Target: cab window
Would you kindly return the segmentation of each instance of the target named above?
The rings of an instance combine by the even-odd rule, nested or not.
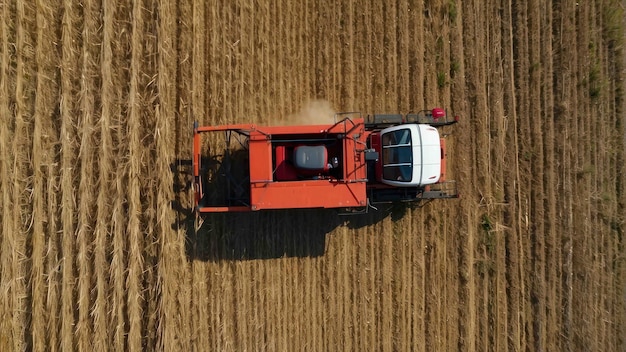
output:
[[[413,162],[412,157],[411,132],[409,129],[401,129],[386,133],[382,135],[382,148],[383,178],[392,181],[411,182],[412,178],[412,166]]]
[[[391,132],[385,133],[382,137],[382,142],[383,146],[407,145],[411,146],[411,134],[409,129],[401,129]]]
[[[383,178],[389,180],[397,181],[410,182],[412,178],[412,165],[400,165],[398,166],[385,166],[383,169]]]

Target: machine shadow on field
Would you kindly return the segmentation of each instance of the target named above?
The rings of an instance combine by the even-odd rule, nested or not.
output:
[[[203,215],[197,223],[192,203],[188,196],[192,181],[190,160],[179,160],[171,167],[174,178],[174,193],[176,198],[172,202],[172,208],[177,214],[175,223],[171,225],[174,230],[185,229],[185,251],[189,261],[197,260],[204,261],[267,259],[289,257],[316,257],[324,255],[326,247],[326,235],[342,226],[347,226],[350,230],[369,226],[378,222],[390,215],[392,219],[401,218],[408,209],[402,205],[388,206],[362,214],[343,215],[332,209],[298,209],[270,210],[254,212],[216,213]]]
[[[325,236],[340,224],[330,211],[285,210],[254,212],[216,213],[206,214],[196,218],[190,191],[192,180],[192,160],[178,160],[170,166],[174,179],[173,185],[175,198],[172,202],[172,209],[176,211],[176,221],[171,227],[176,230],[181,229],[185,230],[185,250],[188,260],[214,261],[225,260],[243,260],[266,259],[286,257],[314,257],[323,255],[325,250]],[[207,188],[219,187],[221,185],[207,184]]]
[[[267,211],[251,213],[229,213],[205,215],[203,225],[194,232],[192,227],[187,233],[186,252],[189,259],[206,261],[267,259],[287,257],[316,257],[321,256],[325,253],[326,234],[332,231],[337,225],[336,221],[323,212],[311,212],[292,210],[282,210],[278,211]]]

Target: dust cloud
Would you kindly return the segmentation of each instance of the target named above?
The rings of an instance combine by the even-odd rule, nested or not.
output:
[[[298,113],[287,116],[285,120],[281,123],[284,125],[306,125],[327,124],[334,123],[334,116],[336,112],[328,101],[324,100],[313,100],[306,103],[306,104]]]

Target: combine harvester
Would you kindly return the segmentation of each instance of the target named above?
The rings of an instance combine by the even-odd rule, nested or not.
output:
[[[351,213],[366,212],[380,203],[413,202],[418,204],[433,199],[458,197],[455,181],[446,181],[446,143],[437,128],[457,123],[458,117],[449,120],[444,109],[438,108],[405,115],[374,115],[364,118],[358,113],[343,113],[335,116],[335,123],[318,125],[264,127],[251,124],[237,124],[218,126],[200,126],[194,123],[193,152],[193,181],[195,209],[198,215],[220,212],[241,212],[274,209],[317,208],[334,208]],[[218,136],[202,138],[217,132]]]

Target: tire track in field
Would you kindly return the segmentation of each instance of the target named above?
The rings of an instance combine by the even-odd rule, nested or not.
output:
[[[559,185],[557,189],[562,200],[559,215],[560,220],[558,223],[562,233],[561,237],[560,266],[562,270],[560,283],[562,295],[559,304],[563,307],[562,320],[562,331],[560,339],[560,346],[566,350],[572,350],[572,318],[573,314],[572,299],[573,294],[572,287],[572,235],[574,231],[573,222],[573,194],[571,173],[572,165],[570,154],[572,149],[570,129],[574,108],[575,91],[573,81],[575,76],[574,69],[576,65],[575,47],[574,43],[576,38],[574,18],[575,6],[564,2],[559,2],[555,7],[555,33],[554,42],[559,48],[556,53],[555,64],[555,108],[555,128],[560,136],[555,147],[555,151]]]
[[[530,326],[525,329],[522,348],[526,348],[530,345],[536,347],[534,341],[535,337],[532,325],[535,314],[528,308],[533,300],[530,295],[534,285],[530,280],[535,276],[528,275],[535,270],[533,266],[534,260],[530,249],[532,240],[528,241],[532,232],[531,225],[536,219],[531,212],[533,208],[531,193],[534,187],[531,176],[533,175],[532,162],[536,153],[530,140],[531,118],[522,118],[523,115],[536,117],[537,111],[531,111],[529,94],[530,84],[529,74],[531,65],[529,55],[530,46],[529,42],[530,38],[526,9],[522,6],[515,4],[513,8],[513,18],[514,38],[514,55],[518,60],[514,70],[516,86],[518,90],[517,97],[517,107],[520,118],[518,126],[519,149],[520,187],[524,191],[520,199],[520,212],[523,216],[523,222],[521,234],[519,257],[529,261],[525,265],[522,284],[524,297],[524,308],[522,312],[524,319],[524,324]]]
[[[574,226],[573,241],[574,245],[573,268],[576,273],[573,284],[576,292],[593,292],[592,282],[589,278],[590,270],[578,271],[582,268],[590,266],[590,242],[585,234],[591,232],[592,227],[590,222],[591,212],[589,200],[590,188],[589,177],[584,177],[588,172],[590,154],[588,148],[579,148],[577,144],[588,142],[589,135],[588,118],[591,114],[589,96],[589,87],[585,85],[583,89],[576,89],[576,105],[574,105],[572,133],[572,147],[573,169],[569,172],[575,172],[573,189],[577,196],[588,201],[574,203]],[[576,70],[575,85],[587,81],[590,70],[590,54],[589,45],[591,41],[590,34],[590,3],[578,7],[576,11],[577,36],[575,57],[578,58]],[[597,348],[592,342],[592,323],[593,315],[589,316],[585,309],[580,309],[575,312],[576,327],[573,335],[576,340],[587,342],[591,348]],[[574,307],[588,307],[594,304],[592,297],[582,294],[573,294]]]
[[[491,191],[484,204],[487,210],[483,223],[490,222],[492,224],[483,226],[481,249],[485,262],[485,291],[488,295],[485,302],[488,310],[488,321],[492,321],[494,326],[487,334],[489,343],[494,350],[505,350],[507,346],[508,327],[507,322],[508,302],[506,292],[506,253],[505,239],[509,225],[503,224],[502,214],[506,206],[503,187],[505,160],[507,142],[506,137],[508,125],[506,120],[503,95],[504,83],[502,30],[504,21],[500,15],[501,7],[498,3],[489,3],[486,8],[492,20],[488,22],[486,36],[489,49],[485,51],[487,58],[487,69],[488,74],[484,83],[487,87],[489,106],[488,112],[489,116],[485,133],[489,133],[489,175],[488,179]]]
[[[509,269],[506,262],[506,238],[510,236],[509,230],[511,225],[504,222],[503,214],[509,205],[506,201],[504,186],[505,178],[504,171],[507,167],[507,160],[517,160],[511,152],[511,158],[507,158],[506,153],[498,153],[498,151],[507,151],[509,143],[506,139],[510,125],[505,113],[504,99],[503,94],[506,83],[504,79],[503,56],[503,19],[498,15],[498,21],[491,21],[491,32],[490,37],[493,42],[491,57],[490,91],[493,103],[491,109],[490,133],[493,141],[492,145],[494,150],[492,161],[493,165],[491,182],[493,183],[493,207],[499,211],[493,234],[496,238],[495,245],[495,253],[491,255],[495,268],[495,273],[492,279],[490,290],[493,296],[492,300],[494,308],[493,314],[497,327],[494,332],[495,349],[505,350],[508,345],[507,337],[510,333],[508,322],[508,303],[506,274]],[[489,7],[493,17],[500,14],[501,5],[495,4]]]
[[[340,77],[340,82],[356,82],[360,80],[356,77],[355,64],[356,58],[354,55],[355,32],[354,1],[343,1],[339,7],[336,15],[339,17],[338,36],[339,47],[341,48],[339,55]],[[337,102],[346,109],[352,111],[356,108],[354,107],[355,99],[355,85],[343,83],[339,85],[340,96]]]
[[[478,349],[485,349],[490,345],[488,323],[489,316],[487,288],[490,265],[490,259],[484,251],[486,242],[491,234],[480,226],[481,221],[491,223],[490,215],[478,207],[492,204],[490,171],[491,149],[489,135],[489,115],[487,102],[488,92],[485,83],[487,79],[485,67],[488,58],[483,56],[485,52],[481,48],[485,48],[491,43],[485,42],[487,30],[484,22],[480,20],[485,9],[481,5],[467,6],[462,7],[463,29],[463,47],[468,48],[468,52],[465,56],[465,75],[468,92],[466,96],[468,107],[468,112],[466,118],[469,125],[467,132],[470,136],[460,140],[458,144],[468,146],[469,152],[465,157],[469,160],[470,178],[474,187],[460,192],[476,195],[478,199],[466,205],[468,220],[467,254],[468,260],[469,295],[467,303],[470,307],[468,313],[470,336],[468,346]]]
[[[410,89],[412,85],[409,79],[411,70],[410,63],[411,59],[408,52],[413,45],[410,38],[412,32],[410,24],[410,20],[414,17],[410,10],[409,4],[405,2],[398,2],[396,11],[397,15],[397,25],[395,29],[397,45],[395,54],[398,60],[397,65],[396,74],[398,78],[395,89],[399,91],[397,105],[394,109],[399,109],[403,111],[408,110],[420,110],[413,103],[414,98],[413,96],[414,92]]]
[[[532,183],[530,192],[531,222],[529,235],[531,243],[530,249],[531,263],[533,275],[531,279],[530,295],[533,317],[533,323],[532,347],[537,350],[544,350],[548,348],[547,344],[546,287],[545,238],[546,232],[545,221],[545,186],[543,179],[545,172],[545,156],[543,144],[543,124],[532,123],[533,117],[543,115],[542,106],[542,86],[541,72],[542,68],[541,33],[541,14],[539,2],[530,2],[526,9],[527,25],[529,29],[528,47],[529,53],[529,80],[528,113],[531,121],[530,136],[529,140],[532,145],[532,161],[530,165]]]
[[[556,139],[554,125],[555,120],[554,109],[555,103],[554,80],[554,58],[553,54],[556,49],[553,43],[554,14],[552,5],[540,4],[539,10],[540,16],[540,43],[539,47],[541,60],[540,74],[542,82],[541,95],[541,109],[543,113],[541,127],[544,158],[542,168],[544,172],[543,176],[544,192],[542,199],[545,214],[544,218],[545,228],[543,237],[545,238],[544,247],[545,272],[546,280],[545,296],[546,308],[546,349],[561,349],[558,343],[561,330],[560,311],[548,308],[559,306],[560,285],[557,270],[559,266],[559,252],[561,240],[561,235],[557,223],[557,195],[556,191],[555,146]]]
[[[467,154],[467,147],[470,137],[468,133],[454,133],[454,142],[448,155],[455,155],[454,162],[451,166],[452,176],[458,180],[461,199],[453,207],[457,213],[456,219],[458,242],[456,252],[459,279],[458,298],[459,305],[457,309],[459,318],[457,347],[460,349],[475,350],[475,288],[473,282],[474,272],[473,239],[475,235],[474,224],[475,220],[471,218],[472,200],[467,198],[470,186],[465,180],[470,179],[471,161]],[[450,33],[450,46],[457,50],[451,50],[451,64],[455,71],[451,85],[451,106],[454,113],[460,115],[461,119],[457,128],[462,130],[463,126],[471,122],[466,94],[465,69],[465,62],[475,54],[468,48],[463,48],[463,44],[465,27],[462,20],[465,16],[461,4],[454,3],[454,8],[456,12],[453,29]],[[451,214],[455,214],[454,210]]]
[[[426,98],[427,93],[425,83],[425,62],[424,58],[425,54],[425,31],[424,6],[422,2],[417,2],[408,8],[411,14],[409,22],[409,26],[413,29],[411,37],[412,45],[408,48],[409,64],[410,70],[408,78],[410,82],[415,82],[411,85],[412,97],[410,106],[414,109],[421,109],[427,103]]]
[[[368,1],[358,1],[352,5],[352,9],[355,13],[353,20],[354,29],[352,35],[353,42],[349,43],[354,61],[352,64],[354,72],[354,89],[351,104],[346,104],[347,109],[361,111],[365,113],[374,112],[376,100],[372,94],[373,85],[372,81],[375,76],[372,60],[363,60],[358,58],[372,58],[373,50],[371,43],[371,38],[372,32],[370,31],[373,14],[371,8],[372,3]],[[363,99],[363,97],[372,97],[369,99]],[[356,43],[365,43],[360,46]]]
[[[404,92],[398,91],[398,54],[397,56],[398,48],[397,32],[398,24],[398,16],[396,6],[396,2],[385,2],[382,7],[381,17],[373,16],[380,21],[373,24],[378,28],[382,28],[380,36],[381,41],[380,48],[383,59],[383,65],[381,68],[383,81],[381,82],[383,91],[381,92],[383,101],[382,111],[393,111],[403,108],[398,105],[398,96]],[[385,321],[380,323],[386,324]],[[348,82],[353,83],[353,81]]]
[[[503,202],[508,205],[503,209],[503,224],[509,228],[505,230],[506,272],[505,276],[506,284],[507,314],[507,347],[511,350],[521,350],[525,328],[522,316],[520,312],[524,311],[523,262],[524,264],[523,250],[520,246],[521,237],[523,232],[521,223],[520,204],[521,197],[520,192],[518,119],[519,121],[516,92],[514,48],[514,21],[513,4],[509,1],[504,7],[504,12],[502,21],[503,91],[504,114],[506,130],[505,142],[509,147],[505,149],[504,161],[514,161],[512,165],[504,166],[502,179],[504,195]],[[500,148],[506,147],[501,145]]]
[[[524,10],[520,5],[514,4],[513,11],[514,43],[514,57],[519,58],[514,71],[517,90],[517,107],[520,118],[518,126],[519,150],[520,188],[524,191],[520,199],[520,212],[523,217],[520,245],[519,258],[528,259],[527,267],[532,267],[532,258],[530,254],[530,223],[535,220],[530,213],[530,199],[529,192],[533,187],[531,178],[532,172],[530,162],[534,156],[535,152],[530,144],[530,118],[521,118],[523,114],[530,115],[529,98],[529,82],[527,78],[530,72],[529,51],[529,32]],[[530,270],[526,269],[523,274],[524,300],[525,308],[530,304],[529,293],[531,286],[529,275]],[[532,333],[532,329],[528,327],[525,331],[522,348],[527,348],[526,343],[532,344],[532,336],[527,335]],[[521,310],[526,324],[532,324],[532,315],[528,308]]]
[[[459,331],[458,298],[455,293],[459,291],[458,280],[458,262],[455,258],[457,254],[457,236],[452,229],[454,226],[447,208],[447,204],[443,203],[425,208],[428,218],[436,219],[431,226],[434,236],[433,241],[436,245],[433,251],[435,255],[431,264],[434,271],[432,278],[445,278],[435,282],[441,286],[436,289],[439,294],[432,293],[436,300],[435,318],[439,326],[436,349],[449,350],[454,349],[457,345]],[[447,109],[450,115],[457,111],[450,110],[451,96],[452,72],[458,68],[451,60],[451,51],[459,49],[451,45],[452,36],[450,31],[454,26],[456,4],[449,2],[436,2],[428,9],[433,12],[430,21],[431,43],[426,45],[434,49],[432,55],[426,54],[424,59],[432,68],[430,73],[436,86],[431,88],[432,94],[426,94],[426,104],[422,107],[414,107],[414,111],[437,106],[441,106]],[[449,132],[442,130],[444,134]],[[449,154],[454,151],[450,149]]]

